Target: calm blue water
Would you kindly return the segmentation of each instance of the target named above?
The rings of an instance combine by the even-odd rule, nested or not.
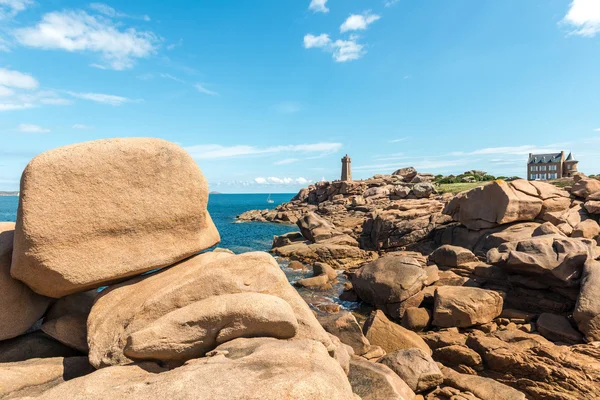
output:
[[[276,202],[270,204],[266,202],[267,194],[220,194],[216,195],[210,195],[208,208],[212,218],[220,233],[222,239],[218,247],[228,248],[237,253],[260,250],[261,251],[269,251],[274,236],[298,230],[295,225],[285,225],[265,223],[235,223],[235,217],[245,211],[256,209],[272,209],[280,204],[290,200],[295,194],[273,194],[270,198]],[[0,221],[8,221],[15,222],[18,203],[18,196],[0,196]]]

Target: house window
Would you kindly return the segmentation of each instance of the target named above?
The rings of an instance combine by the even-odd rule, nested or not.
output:
[[[533,171],[537,171],[538,169],[538,167],[536,166],[532,166],[530,170]]]
[[[549,174],[548,177],[550,179],[555,179],[557,178],[557,174],[555,173],[551,173],[553,174]]]
[[[546,171],[546,166],[541,166],[540,169],[542,171]]]
[[[545,174],[541,174],[541,178],[542,180],[546,180],[546,174],[544,173]]]
[[[557,166],[555,165],[550,165],[549,168],[550,171],[555,171],[557,170]]]
[[[568,169],[571,170],[572,169],[572,165],[568,165]]]

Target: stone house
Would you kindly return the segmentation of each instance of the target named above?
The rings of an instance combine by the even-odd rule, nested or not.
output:
[[[549,180],[558,179],[564,177],[571,177],[577,170],[578,161],[574,159],[571,152],[566,158],[563,150],[559,153],[543,154],[535,154],[529,153],[527,164],[527,180]]]

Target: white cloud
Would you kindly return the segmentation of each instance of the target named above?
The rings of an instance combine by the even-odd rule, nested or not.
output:
[[[398,0],[386,0],[384,3],[385,7],[390,7],[394,5],[400,1]]]
[[[570,25],[575,29],[570,33],[586,37],[594,37],[600,30],[600,1],[596,0],[573,0],[570,5],[569,11],[561,22],[565,24]]]
[[[26,133],[46,133],[50,132],[50,129],[42,128],[41,126],[30,124],[20,124],[17,129],[19,132]]]
[[[323,13],[327,13],[329,12],[329,8],[325,7],[328,0],[311,0],[309,7],[309,10],[311,10],[316,13],[319,12]]]
[[[254,179],[254,183],[262,185],[303,185],[313,182],[309,180],[302,177],[297,178],[283,177],[285,178],[275,177],[258,177]]]
[[[322,34],[317,36],[310,34],[304,35],[304,47],[308,49],[311,48],[323,48],[331,45],[331,40],[327,34]]]
[[[213,96],[217,96],[218,94],[219,93],[210,90],[206,88],[206,87],[199,83],[198,83],[194,85],[197,90],[202,93]]]
[[[50,105],[69,105],[73,103],[71,100],[66,99],[58,97],[45,97],[39,99],[40,103]]]
[[[114,95],[105,94],[97,93],[86,93],[70,92],[69,90],[68,94],[76,98],[107,104],[114,106],[119,106],[132,100],[125,97]]]
[[[334,60],[337,62],[345,62],[360,59],[365,53],[363,45],[359,44],[354,40],[338,40],[334,43],[335,49],[333,55]]]
[[[0,68],[0,85],[7,87],[9,87],[30,90],[36,89],[39,85],[38,81],[30,75],[26,74],[16,71]]]
[[[140,19],[145,21],[149,21],[151,20],[148,15],[136,16],[130,15],[125,13],[119,12],[113,8],[106,4],[102,3],[90,3],[89,8],[99,13],[107,16],[113,18],[129,18]]]
[[[318,36],[307,34],[304,38],[304,47],[308,49],[313,48],[320,48],[328,52],[331,52],[333,59],[337,62],[343,62],[356,60],[362,57],[366,52],[364,49],[364,45],[360,44],[356,41],[357,37],[353,36],[348,40],[336,40],[334,43],[327,34],[322,34]]]
[[[597,128],[593,130],[596,132],[600,132],[600,128]]]
[[[20,12],[25,10],[29,6],[33,4],[33,0],[0,0],[0,20],[13,17]]]
[[[185,148],[195,159],[219,159],[245,156],[260,155],[297,152],[300,153],[321,153],[328,154],[333,153],[341,149],[342,143],[331,143],[323,142],[325,143],[274,146],[263,148],[253,146],[243,145],[225,146],[213,144],[207,145],[198,145]]]
[[[0,86],[0,97],[7,97],[11,96],[15,94],[14,90],[4,86]]]
[[[160,39],[150,31],[140,32],[132,28],[123,29],[106,18],[92,16],[83,11],[67,11],[46,13],[36,26],[18,29],[14,33],[15,37],[19,43],[26,46],[44,49],[59,49],[71,52],[82,52],[86,51],[100,53],[105,61],[105,67],[117,70],[123,70],[133,67],[134,59],[147,57],[155,53]]]
[[[280,160],[275,162],[274,164],[277,165],[285,165],[294,163],[300,160],[296,158],[288,158],[286,159]]]
[[[29,103],[18,103],[20,104],[14,103],[0,103],[0,112],[3,111],[8,111],[24,109],[33,108],[34,106],[33,104]]]
[[[96,129],[92,126],[90,126],[82,124],[75,124],[71,127],[74,129],[85,130],[87,130]]]
[[[372,14],[368,11],[360,15],[358,14],[353,14],[349,17],[346,20],[340,27],[340,30],[342,33],[350,31],[362,30],[366,30],[370,24],[380,19],[381,17],[375,14]]]
[[[389,143],[396,143],[404,141],[410,138],[408,137],[404,137],[402,138],[391,140],[390,139]]]

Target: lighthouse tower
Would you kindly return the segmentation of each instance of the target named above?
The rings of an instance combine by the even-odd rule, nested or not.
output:
[[[352,181],[351,162],[351,158],[346,154],[342,159],[342,166],[341,181]]]

